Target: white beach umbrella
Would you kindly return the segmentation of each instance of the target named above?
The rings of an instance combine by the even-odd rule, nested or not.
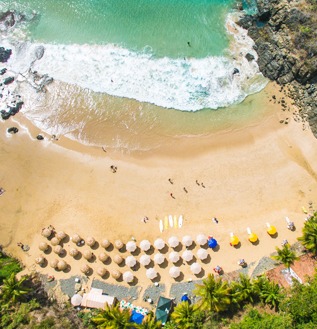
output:
[[[203,246],[201,245],[205,245],[207,242],[207,237],[203,234],[199,234],[198,236],[197,234],[196,240],[197,244]]]
[[[81,304],[83,297],[81,295],[77,294],[76,294],[74,295],[73,295],[71,299],[71,303],[73,306],[77,306],[81,305]]]
[[[159,250],[163,249],[165,246],[165,241],[163,239],[159,238],[155,240],[154,243],[154,247]]]
[[[174,248],[178,246],[179,245],[179,241],[177,237],[175,236],[173,236],[169,238],[168,243],[170,246],[170,247]]]
[[[151,260],[150,256],[148,255],[142,255],[140,258],[140,263],[144,266],[146,266],[150,264]]]
[[[182,254],[182,258],[186,261],[188,262],[192,260],[194,256],[193,255],[192,251],[188,250],[185,250]]]
[[[199,264],[195,262],[196,263],[193,263],[190,267],[191,270],[193,274],[198,274],[200,273],[202,269],[200,265],[201,264]]]
[[[86,240],[86,244],[91,247],[93,247],[94,246],[96,242],[95,238],[91,237],[88,237]]]
[[[157,277],[157,271],[153,268],[149,268],[148,270],[147,268],[146,274],[147,278],[151,279],[151,280]]]
[[[207,250],[201,248],[201,250],[200,248],[197,252],[197,257],[202,260],[204,260],[208,257],[208,253]]]
[[[134,252],[135,251],[137,247],[135,242],[133,241],[128,241],[126,245],[126,247],[127,251],[132,252]]]
[[[128,283],[132,282],[134,278],[134,275],[129,271],[125,271],[127,272],[124,272],[123,276],[123,280]]]
[[[44,228],[42,231],[42,236],[45,236],[43,237],[49,238],[51,236],[52,232],[52,230],[48,228]]]
[[[192,236],[187,235],[182,238],[182,243],[187,247],[191,246],[193,242],[192,238],[190,237]]]
[[[143,251],[147,251],[151,248],[151,244],[150,241],[146,240],[142,240],[140,243],[140,247]]]
[[[128,256],[125,261],[125,264],[131,268],[135,266],[137,261],[136,260],[134,256]]]
[[[174,266],[170,268],[169,273],[171,277],[176,278],[180,275],[180,269],[177,267]]]
[[[77,234],[74,234],[71,239],[73,242],[77,244],[78,243],[83,239]]]
[[[57,237],[53,237],[51,240],[51,242],[52,246],[56,246],[59,245],[60,241]]]
[[[106,249],[107,248],[110,246],[110,241],[108,239],[104,239],[101,243],[101,246]]]
[[[48,244],[45,242],[41,242],[39,245],[39,249],[42,251],[46,251],[48,248]]]
[[[165,258],[163,254],[159,253],[157,253],[156,255],[155,253],[154,260],[155,263],[160,265],[161,264],[165,261]]]
[[[173,262],[174,263],[178,262],[180,258],[179,253],[174,251],[170,253],[169,256],[169,260]]]

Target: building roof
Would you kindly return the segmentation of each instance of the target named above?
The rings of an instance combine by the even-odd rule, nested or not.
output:
[[[163,325],[164,324],[165,324],[168,319],[170,311],[171,311],[173,301],[170,299],[160,296],[157,306],[155,314],[155,317],[157,321],[161,321]]]
[[[81,306],[85,307],[94,308],[99,308],[104,309],[105,305],[106,304],[111,305],[115,303],[115,297],[107,295],[104,295],[102,289],[91,288],[90,292],[86,294],[86,292],[83,296],[82,303],[81,301]]]

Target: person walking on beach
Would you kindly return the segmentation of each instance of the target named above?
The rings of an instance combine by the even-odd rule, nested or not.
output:
[[[199,180],[196,180],[196,184],[199,186],[200,186],[199,182],[197,181]]]
[[[212,221],[217,224],[218,224],[218,219],[214,217],[213,219],[212,217]]]
[[[188,192],[188,191],[184,186],[183,189],[187,194]]]
[[[173,182],[171,178],[169,178],[168,180],[172,185],[173,183]]]
[[[175,199],[174,195],[172,194],[174,193],[170,193],[170,196],[174,199]]]

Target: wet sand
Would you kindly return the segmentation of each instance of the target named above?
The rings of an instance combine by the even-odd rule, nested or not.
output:
[[[13,119],[26,125],[28,130],[21,127],[17,135],[7,135],[6,128],[18,124],[11,119],[0,124],[1,151],[0,172],[0,184],[6,191],[0,198],[0,240],[6,251],[21,259],[26,266],[26,271],[36,270],[62,278],[80,274],[80,266],[88,262],[83,259],[75,260],[68,253],[73,243],[69,241],[63,244],[66,254],[63,258],[71,267],[65,272],[57,272],[48,265],[42,268],[34,264],[34,259],[41,254],[37,244],[48,239],[41,236],[41,229],[51,224],[59,231],[63,231],[70,235],[77,233],[85,239],[90,235],[100,242],[105,238],[113,242],[118,238],[127,243],[133,236],[138,243],[143,239],[153,241],[160,236],[167,241],[172,234],[180,238],[189,233],[194,239],[198,233],[215,236],[219,243],[219,250],[209,250],[210,262],[206,264],[199,261],[204,270],[198,277],[204,277],[217,265],[222,266],[225,272],[238,269],[237,260],[243,257],[248,263],[255,262],[263,256],[268,255],[286,238],[292,244],[301,233],[305,215],[302,210],[302,205],[308,209],[309,201],[315,202],[317,194],[317,142],[309,129],[303,130],[302,125],[292,119],[292,110],[283,112],[280,105],[269,100],[273,93],[279,98],[276,85],[271,84],[265,89],[266,100],[263,104],[266,108],[262,117],[250,119],[245,125],[200,136],[171,139],[171,143],[155,153],[131,156],[110,150],[104,152],[101,147],[87,147],[62,137],[58,141],[50,140],[46,134],[44,142],[34,139],[39,132],[19,114]],[[183,228],[170,228],[160,233],[159,220],[170,214],[184,217]],[[169,261],[164,268],[154,265],[160,275],[160,281],[168,285],[175,280],[169,277],[168,270],[172,265]],[[145,268],[141,266],[134,272],[137,279],[134,284],[146,286],[152,283],[145,275]],[[180,262],[181,280],[195,279],[186,262]],[[241,239],[241,246],[235,249],[229,245],[229,232],[233,232]],[[266,232],[266,221],[276,226],[279,235],[273,239]],[[247,226],[259,236],[259,243],[253,246],[248,240]],[[296,229],[295,233],[286,229],[285,215],[295,222]],[[96,269],[103,264],[98,260],[89,264],[93,270],[91,278],[97,276]],[[115,269],[128,270],[127,266],[119,267],[112,261],[104,266],[109,270]],[[24,253],[17,245],[18,241],[30,245],[30,250]],[[51,252],[45,256],[48,261],[60,258]],[[97,257],[103,248],[99,246],[93,251]],[[115,249],[107,252],[111,258],[118,253]],[[290,118],[288,125],[279,123],[286,117]],[[114,278],[106,276],[106,282],[115,283]],[[110,169],[111,164],[118,168],[115,174]],[[212,223],[212,217],[218,217],[219,224]],[[144,215],[150,219],[146,224],[142,220]],[[82,252],[90,247],[84,246],[79,248]],[[195,246],[192,250],[195,254],[199,247]],[[140,258],[143,252],[135,256]],[[181,253],[186,249],[182,246]]]

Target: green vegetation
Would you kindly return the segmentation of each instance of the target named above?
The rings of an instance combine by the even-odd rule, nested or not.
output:
[[[11,258],[2,253],[0,249],[0,286],[3,282],[3,279],[7,278],[13,273],[17,274],[16,273],[20,272],[22,268],[21,267],[19,263],[16,259]]]
[[[293,265],[295,260],[299,259],[298,258],[295,253],[295,252],[291,250],[289,244],[285,244],[282,249],[276,247],[277,253],[277,255],[271,257],[274,259],[284,264],[287,268],[289,270],[291,265]]]
[[[315,211],[314,215],[305,222],[304,227],[302,231],[302,236],[297,239],[302,243],[305,248],[316,255],[317,255],[317,214]]]

